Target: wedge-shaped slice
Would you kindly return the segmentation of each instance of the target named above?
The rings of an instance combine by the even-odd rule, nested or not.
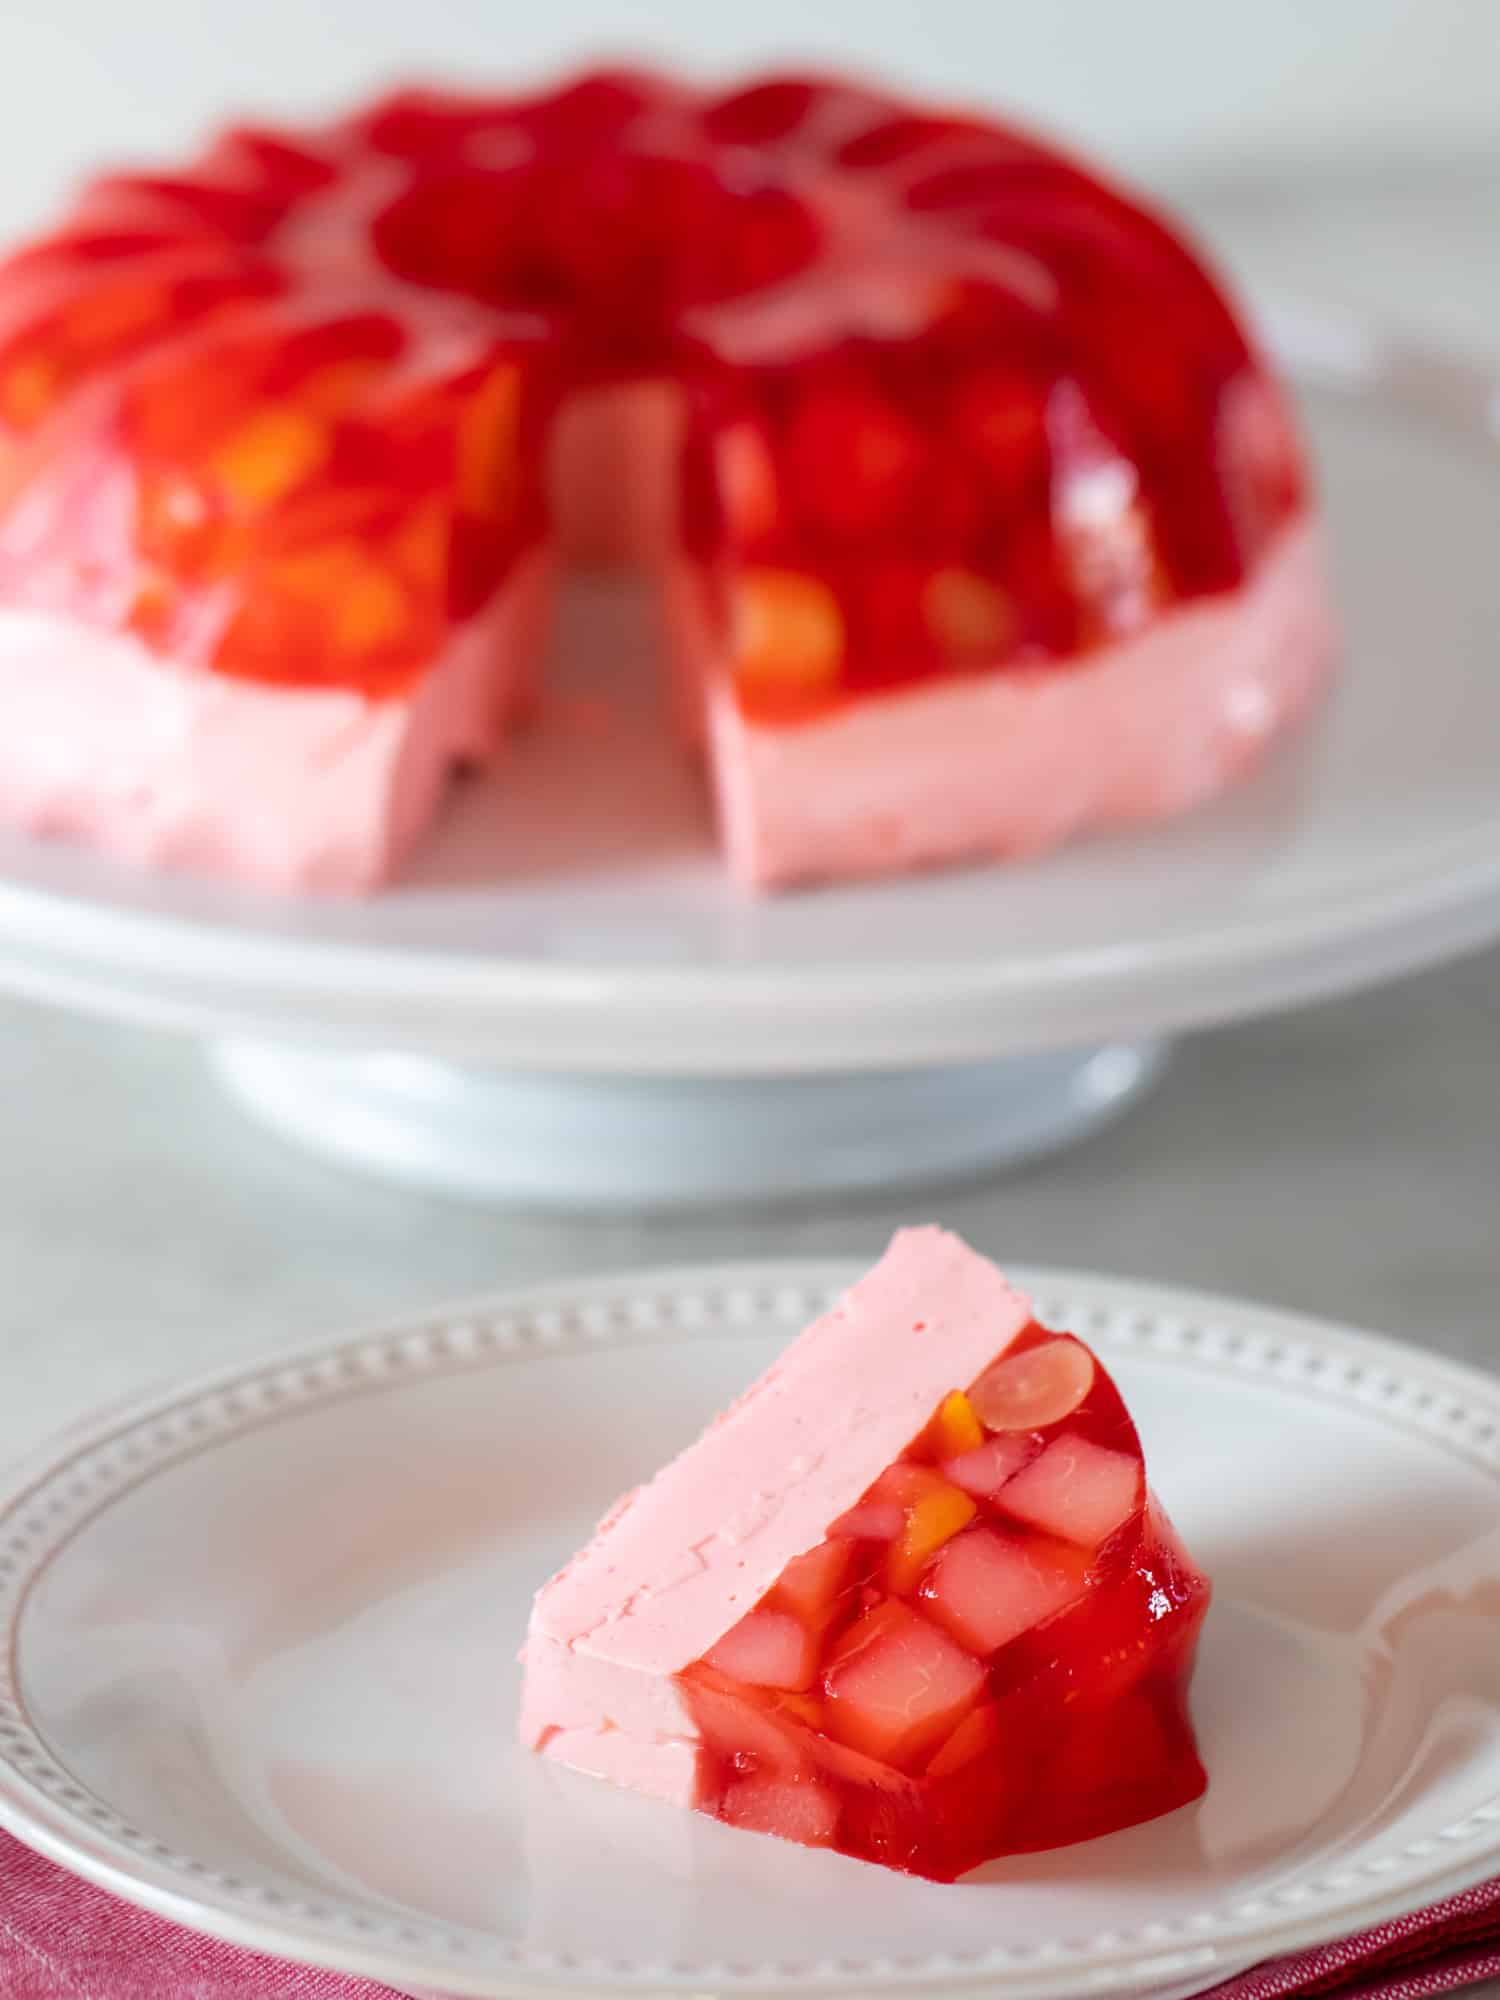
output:
[[[1187,1686],[1209,1591],[1148,1494],[1139,1439],[1099,1360],[1073,1337],[1044,1331],[996,1269],[942,1230],[902,1231],[878,1267],[805,1334],[698,1442],[614,1510],[593,1542],[539,1594],[528,1633],[521,1737],[544,1756],[755,1830],[946,1881],[997,1855],[1058,1845],[1145,1820],[1197,1797],[1205,1784],[1186,1709]]]

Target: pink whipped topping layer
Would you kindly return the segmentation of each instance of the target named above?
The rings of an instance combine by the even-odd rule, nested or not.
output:
[[[91,631],[57,616],[0,610],[0,709],[7,722],[0,748],[0,818],[42,835],[72,838],[136,863],[232,876],[279,890],[365,891],[386,880],[434,814],[455,766],[492,755],[514,706],[523,701],[549,595],[547,560],[539,558],[521,566],[507,591],[458,635],[409,698],[375,702],[347,689],[289,689],[178,669],[131,637]]]
[[[755,726],[741,716],[717,643],[696,617],[680,575],[664,574],[677,707],[687,736],[706,697],[710,769],[732,873],[747,887],[897,870],[956,856],[1038,852],[1084,827],[1172,814],[1217,792],[1243,772],[1309,701],[1331,666],[1334,651],[1317,526],[1305,521],[1284,534],[1245,589],[1168,612],[1141,636],[1096,651],[1083,666],[1004,670],[868,699],[821,721],[783,729]],[[0,612],[0,817],[38,833],[75,838],[137,862],[230,874],[279,889],[362,892],[388,878],[432,818],[454,765],[491,756],[533,675],[550,591],[550,558],[525,562],[487,612],[463,631],[410,697],[374,702],[352,691],[271,687],[179,670],[129,639],[30,612]],[[610,520],[580,467],[629,459],[628,439],[669,422],[670,412],[640,404],[606,413],[615,443],[600,453],[601,424],[581,425],[559,459],[572,545],[608,552]],[[637,531],[659,546],[660,498],[638,483]]]
[[[770,1587],[791,1559],[814,1546],[921,1429],[944,1394],[980,1375],[1028,1323],[1031,1305],[987,1261],[941,1228],[899,1231],[880,1263],[826,1315],[812,1324],[698,1441],[612,1511],[588,1546],[538,1594],[527,1633],[521,1741],[568,1765],[682,1803],[691,1803],[697,1774],[697,1730],[671,1678],[707,1651]]]
[[[1331,670],[1336,651],[1317,524],[1303,520],[1282,535],[1243,590],[1190,603],[1162,617],[1137,637],[1100,649],[1080,665],[1000,671],[891,694],[794,728],[758,727],[744,719],[724,673],[709,676],[709,732],[721,825],[731,872],[745,885],[763,889],[811,879],[870,875],[969,856],[1014,856],[1043,851],[1083,829],[1171,816],[1213,796],[1243,774],[1309,702]]]

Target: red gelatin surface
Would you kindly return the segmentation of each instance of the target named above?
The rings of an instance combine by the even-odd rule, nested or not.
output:
[[[406,689],[548,529],[543,493],[549,423],[563,397],[601,382],[672,380],[686,409],[680,545],[713,582],[738,701],[760,723],[786,725],[941,676],[1065,667],[1183,601],[1236,586],[1305,498],[1300,449],[1284,404],[1199,261],[1150,213],[1030,135],[965,117],[939,116],[830,79],[780,75],[712,94],[648,74],[605,70],[530,97],[405,90],[346,122],[304,132],[233,128],[182,170],[99,179],[52,234],[0,264],[0,597],[132,633],[180,663],[228,675],[386,694]],[[513,385],[496,390],[483,356],[505,355]],[[390,354],[354,333],[382,326]]]
[[[1188,1684],[1210,1591],[1147,1490],[1139,1440],[1112,1381],[1081,1343],[1032,1325],[968,1393],[947,1397],[928,1426],[817,1547],[794,1559],[763,1601],[677,1681],[705,1741],[698,1808],[735,1826],[827,1848],[938,1880],[951,1880],[990,1859],[1094,1837],[1159,1815],[1198,1798],[1206,1784],[1187,1709]],[[1027,1431],[1007,1426],[1018,1414],[1035,1419]]]

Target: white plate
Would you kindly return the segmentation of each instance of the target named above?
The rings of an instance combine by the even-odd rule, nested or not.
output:
[[[662,1075],[804,1072],[975,1061],[1169,1031],[1353,986],[1479,942],[1500,928],[1500,569],[1493,550],[1500,502],[1495,383],[1480,372],[1327,317],[1281,312],[1272,328],[1304,387],[1325,477],[1349,642],[1348,672],[1334,704],[1250,786],[1184,822],[1080,845],[1030,865],[976,868],[747,904],[725,885],[711,844],[703,795],[639,693],[651,661],[624,659],[613,599],[575,603],[559,678],[566,693],[601,684],[622,709],[613,732],[543,731],[514,752],[499,784],[473,786],[454,804],[409,880],[366,904],[270,901],[212,883],[135,874],[66,847],[0,836],[0,980],[36,995],[223,1034],[393,1049],[507,1068]]]
[[[1031,1273],[1043,1310],[1099,1343],[1139,1414],[1156,1482],[1218,1586],[1194,1699],[1211,1785],[1204,1803],[1144,1828],[937,1887],[757,1837],[555,1770],[512,1745],[517,1650],[532,1590],[576,1544],[609,1499],[679,1447],[850,1274],[797,1264],[580,1283],[516,1296],[222,1379],[76,1437],[0,1502],[0,1732],[0,1818],[30,1843],[132,1899],[228,1939],[415,1987],[475,1994],[984,1994],[1024,2000],[1097,1989],[1200,1985],[1256,1958],[1408,1908],[1500,1867],[1500,1383],[1356,1333],[1132,1284]]]

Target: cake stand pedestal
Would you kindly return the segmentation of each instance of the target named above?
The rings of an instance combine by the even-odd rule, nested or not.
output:
[[[1084,1138],[1149,1087],[1168,1035],[1344,992],[1427,965],[1500,935],[1500,582],[1492,526],[1500,515],[1499,386],[1487,372],[1339,315],[1282,308],[1266,316],[1273,345],[1300,382],[1320,466],[1348,658],[1334,696],[1250,783],[1187,819],[1076,845],[1028,864],[954,870],[751,902],[728,887],[715,851],[699,776],[678,754],[660,715],[658,652],[647,619],[606,583],[572,593],[561,609],[545,724],[517,743],[496,781],[463,786],[403,880],[362,904],[266,898],[219,883],[133,872],[78,849],[0,830],[0,984],[39,998],[200,1035],[224,1084],[255,1118],[325,1157],[424,1188],[508,1202],[613,1208],[795,1199],[976,1174]]]
[[[999,1062],[833,1076],[661,1078],[541,1075],[465,1069],[419,1056],[333,1053],[246,1039],[215,1042],[211,1063],[225,1086],[255,1116],[293,1142],[346,1165],[429,1190],[478,1199],[594,1210],[769,1202],[928,1183],[983,1173],[1062,1148],[1110,1122],[1151,1086],[1164,1062],[1164,1044],[1149,1040],[1043,1052]]]

